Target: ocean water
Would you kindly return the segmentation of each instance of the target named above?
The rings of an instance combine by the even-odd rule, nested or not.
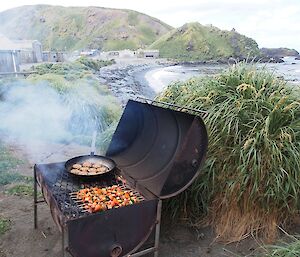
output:
[[[148,71],[143,74],[144,80],[140,82],[151,87],[157,94],[164,90],[169,84],[178,81],[184,81],[188,79],[196,76],[200,76],[211,75],[216,74],[225,69],[228,68],[228,65],[218,65],[202,64],[204,65],[192,66],[171,66],[155,68]],[[270,70],[274,72],[279,76],[282,77],[291,84],[300,85],[300,60],[296,60],[293,56],[284,58],[285,63],[265,64],[259,64],[259,66],[266,66]]]
[[[285,61],[284,63],[266,64],[261,64],[264,65],[269,69],[275,72],[281,76],[290,83],[298,85],[300,85],[300,60],[295,60],[295,57],[285,57],[284,60]]]

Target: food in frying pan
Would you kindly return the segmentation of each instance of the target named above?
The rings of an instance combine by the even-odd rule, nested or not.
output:
[[[82,166],[85,167],[92,167],[93,164],[89,162],[83,162]]]
[[[77,164],[73,164],[72,168],[70,171],[70,173],[77,175],[99,175],[105,173],[106,173],[109,168],[99,163],[83,162],[82,164],[76,163]]]
[[[79,169],[83,166],[80,164],[74,164],[73,167],[75,169]]]
[[[113,186],[102,188],[96,187],[86,188],[79,190],[76,194],[77,199],[84,203],[83,207],[89,212],[91,213],[124,206],[133,204],[139,201],[132,191],[123,189],[118,186],[114,185]]]

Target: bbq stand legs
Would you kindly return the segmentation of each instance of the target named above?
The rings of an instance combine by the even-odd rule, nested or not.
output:
[[[43,200],[37,200],[37,181],[36,172],[34,168],[34,229],[37,229],[37,205],[40,203],[46,202]],[[66,257],[66,249],[65,245],[66,239],[65,233],[65,229],[63,226],[62,231],[62,257]]]
[[[162,204],[162,200],[159,200],[157,210],[157,217],[155,235],[155,246],[154,244],[155,248],[154,257],[158,257],[158,250],[159,244],[160,232],[161,218]]]
[[[46,201],[44,200],[39,200],[37,199],[38,195],[37,190],[37,180],[36,171],[34,167],[34,204],[33,202],[34,206],[34,229],[37,229],[37,206],[39,203],[43,203]]]
[[[68,233],[65,232],[67,232],[65,227],[62,227],[62,255],[60,256],[65,257],[70,256],[70,255],[66,253],[69,253],[69,251],[68,247],[66,247],[67,242],[66,244],[67,241],[68,243]]]
[[[160,234],[161,217],[162,205],[162,200],[159,200],[158,203],[157,210],[157,214],[155,230],[155,236],[154,247],[149,248],[133,254],[128,255],[125,257],[137,257],[141,256],[154,252],[154,257],[158,257],[159,240]]]
[[[34,229],[37,229],[37,202],[38,204],[37,199],[37,183],[36,172],[34,168]]]
[[[62,229],[62,237],[61,235],[62,241],[62,257],[65,257],[65,232],[63,227]]]

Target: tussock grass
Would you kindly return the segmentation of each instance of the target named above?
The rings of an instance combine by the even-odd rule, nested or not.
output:
[[[2,186],[12,183],[21,181],[25,179],[25,177],[21,175],[20,174],[15,172],[11,172],[1,171],[0,174],[0,186]]]
[[[294,237],[290,236],[291,238],[291,242],[287,243],[283,243],[280,245],[275,245],[268,247],[268,253],[264,256],[269,257],[299,257],[300,255],[300,238],[298,237]]]
[[[20,165],[24,164],[24,161],[17,158],[13,156],[7,147],[5,147],[0,141],[0,186],[3,186],[14,182],[25,181],[29,181],[27,177],[20,174],[16,172],[16,171]]]
[[[4,234],[4,233],[10,229],[10,225],[11,225],[9,220],[4,218],[0,217],[0,236]]]
[[[58,77],[60,76],[61,78],[72,82],[79,79],[93,78],[92,73],[98,71],[102,67],[110,65],[114,63],[114,60],[95,60],[90,58],[84,57],[80,57],[79,59],[73,62],[53,63],[48,63],[40,64],[34,67],[34,69],[37,73],[37,75],[44,76],[50,75]],[[32,75],[29,77],[38,78],[40,76]]]
[[[0,142],[0,172],[10,170],[12,170],[16,168],[20,165],[24,163],[23,161],[13,156],[7,147],[6,147]]]
[[[219,240],[236,241],[244,238],[251,234],[262,237],[271,241],[276,238],[278,225],[283,225],[300,208],[300,98],[299,90],[291,87],[264,68],[257,69],[255,65],[238,64],[217,76],[208,78],[195,78],[183,83],[174,83],[160,96],[159,100],[208,111],[209,115],[205,120],[209,135],[209,146],[206,163],[198,180],[184,193],[169,201],[166,206],[170,215],[190,219],[196,226],[204,223],[203,216],[207,224],[214,225]]]
[[[20,196],[33,196],[34,192],[33,185],[33,183],[29,184],[17,184],[10,187],[5,191],[6,194]]]
[[[82,64],[86,67],[95,71],[97,71],[101,68],[105,66],[111,65],[115,63],[115,61],[113,60],[96,60],[85,57],[81,57],[76,61],[81,64]]]

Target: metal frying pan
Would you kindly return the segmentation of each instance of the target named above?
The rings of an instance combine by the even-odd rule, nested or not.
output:
[[[111,159],[107,157],[98,155],[94,155],[95,151],[96,131],[95,133],[94,131],[92,143],[91,149],[92,148],[90,155],[86,155],[74,157],[65,162],[65,166],[66,170],[70,173],[74,175],[85,176],[97,176],[105,174],[113,170],[116,166],[115,162]],[[95,163],[105,166],[107,169],[105,172],[89,174],[75,174],[70,171],[73,169],[73,164],[81,164],[81,166],[84,162]]]
[[[88,174],[78,174],[81,176],[95,176],[105,174],[111,171],[115,168],[116,165],[114,161],[104,156],[97,155],[93,155],[93,153],[92,153],[89,155],[78,156],[70,159],[65,163],[65,167],[68,172],[75,175],[76,174],[70,172],[73,168],[72,166],[75,164],[82,164],[85,162],[95,163],[100,164],[107,167],[107,170],[104,172],[97,174],[98,173]]]

